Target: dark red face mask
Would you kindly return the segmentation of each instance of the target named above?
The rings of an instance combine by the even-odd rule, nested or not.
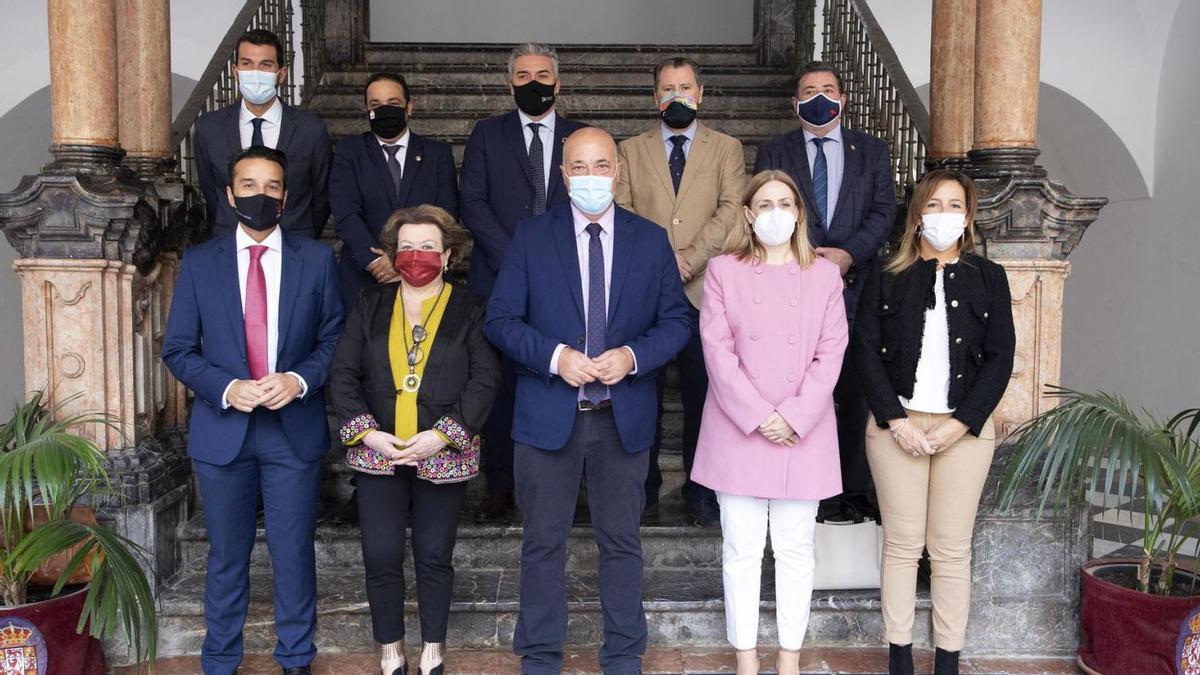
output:
[[[419,288],[428,284],[438,277],[442,270],[441,252],[435,251],[411,250],[397,251],[394,266],[397,271],[405,282],[411,286]]]

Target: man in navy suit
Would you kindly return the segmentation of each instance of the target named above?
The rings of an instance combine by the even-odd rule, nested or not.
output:
[[[272,563],[277,643],[274,656],[287,675],[305,674],[315,656],[316,592],[314,540],[321,458],[330,445],[323,390],[342,326],[344,312],[332,250],[320,243],[282,232],[278,224],[285,204],[285,157],[277,150],[256,145],[238,154],[232,163],[225,201],[240,218],[238,230],[186,250],[175,287],[163,347],[163,360],[175,377],[195,393],[187,444],[201,494],[209,543],[205,587],[206,634],[200,659],[205,675],[235,673],[243,655],[242,633],[249,602],[249,563],[256,536],[256,503],[261,489],[266,537]]]
[[[562,168],[570,200],[520,224],[506,255],[490,301],[484,334],[517,365],[517,387],[514,423],[516,494],[524,520],[519,617],[513,643],[524,673],[559,673],[568,620],[565,581],[566,548],[581,480],[586,480],[591,520],[599,550],[599,577],[605,639],[598,658],[605,673],[639,673],[648,633],[640,595],[643,564],[639,532],[648,459],[657,424],[657,373],[691,338],[691,316],[672,249],[663,228],[611,203],[619,172],[616,143],[605,131],[589,128],[572,133],[564,146]]]
[[[455,216],[458,212],[458,188],[452,152],[448,144],[412,133],[408,124],[414,107],[406,80],[397,73],[381,72],[370,76],[365,91],[366,117],[372,131],[342,139],[335,147],[329,181],[329,198],[339,238],[343,241],[340,265],[343,296],[347,307],[351,307],[362,289],[376,283],[389,283],[399,280],[394,265],[382,255],[378,234],[387,220],[396,210],[423,204],[437,205]]]
[[[254,29],[241,36],[237,44],[237,79],[241,100],[233,105],[202,115],[196,122],[194,150],[200,185],[214,237],[236,230],[238,218],[226,200],[229,162],[242,150],[258,144],[277,149],[288,157],[287,179],[289,194],[281,225],[288,234],[318,238],[330,215],[327,189],[331,144],[324,122],[313,115],[279,100],[276,88],[286,80],[288,69],[283,61],[283,49],[277,35],[263,29]]]
[[[889,146],[879,138],[842,127],[841,122],[847,99],[839,72],[830,65],[818,62],[809,64],[797,78],[792,97],[793,112],[800,118],[801,128],[765,142],[758,151],[754,172],[771,169],[787,172],[802,190],[809,224],[809,236],[818,254],[839,265],[847,286],[844,292],[847,316],[852,324],[861,291],[861,278],[893,228],[896,207]],[[839,512],[848,517],[863,515],[878,516],[865,449],[866,404],[852,362],[845,362],[834,392],[837,411],[843,495],[822,505],[822,516],[836,517]]]
[[[556,51],[542,44],[528,43],[515,47],[508,61],[508,84],[518,110],[477,122],[469,138],[463,158],[461,189],[461,220],[474,236],[467,287],[484,296],[489,295],[519,222],[568,201],[560,172],[563,140],[583,124],[559,116],[553,107],[560,88]],[[483,433],[486,445],[485,469],[490,493],[479,514],[481,522],[505,518],[512,504],[512,453],[511,428],[514,379],[512,363],[506,363],[502,388]]]

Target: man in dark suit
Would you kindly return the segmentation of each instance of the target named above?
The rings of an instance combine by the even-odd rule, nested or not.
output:
[[[399,209],[424,204],[439,206],[454,216],[458,213],[458,189],[453,157],[448,144],[412,133],[408,124],[414,108],[407,83],[401,75],[382,71],[370,76],[365,90],[366,116],[372,131],[340,140],[335,147],[329,181],[329,198],[339,237],[343,243],[341,256],[342,288],[346,306],[351,307],[362,289],[376,283],[387,283],[399,280],[394,265],[381,254],[379,234],[386,220]]]
[[[484,333],[517,366],[517,390],[514,422],[516,493],[524,520],[519,617],[513,643],[524,673],[559,673],[568,619],[564,578],[567,544],[581,480],[586,480],[591,520],[599,550],[599,574],[605,638],[598,659],[605,673],[639,673],[648,633],[641,601],[642,557],[638,528],[645,499],[644,483],[657,420],[656,374],[691,338],[691,320],[674,253],[663,228],[612,204],[618,172],[616,144],[605,131],[590,128],[575,132],[564,145],[563,172],[571,200],[521,224],[511,242],[491,297]]]
[[[807,65],[796,80],[791,103],[802,127],[766,142],[758,149],[754,172],[771,169],[786,171],[803,191],[810,237],[818,254],[839,265],[846,283],[844,294],[848,319],[852,324],[862,285],[860,279],[893,228],[896,207],[889,147],[882,139],[841,126],[842,113],[847,103],[840,74],[832,66],[818,62]],[[845,360],[835,391],[844,495],[823,504],[822,515],[878,515],[864,445],[867,408],[852,361]]]
[[[249,602],[249,565],[256,534],[256,501],[261,489],[266,535],[272,562],[277,643],[274,657],[288,675],[306,674],[317,651],[313,639],[316,627],[315,522],[322,456],[330,445],[323,390],[343,323],[343,307],[332,250],[320,243],[282,232],[278,224],[285,204],[285,157],[277,150],[255,145],[235,156],[225,200],[240,220],[237,230],[186,250],[175,287],[163,349],[163,360],[175,377],[196,394],[190,420],[188,447],[203,502],[209,545],[205,585],[206,634],[200,660],[206,675],[235,673],[243,655],[242,633]]]
[[[233,105],[202,115],[196,122],[194,149],[196,166],[214,237],[235,231],[239,220],[225,199],[229,162],[242,150],[258,144],[277,149],[288,157],[287,181],[290,195],[280,224],[288,234],[318,238],[330,215],[327,187],[331,145],[324,122],[313,115],[279,100],[276,88],[286,80],[288,69],[283,60],[282,45],[276,35],[264,29],[254,29],[241,36],[237,44],[237,79],[241,100]]]
[[[544,44],[528,43],[515,47],[508,61],[508,83],[518,109],[477,122],[469,138],[464,153],[461,187],[461,220],[474,236],[467,287],[485,297],[489,295],[518,222],[569,201],[559,170],[563,140],[583,124],[559,116],[554,109],[555,98],[560,89],[557,54]],[[505,378],[484,434],[489,495],[479,514],[481,522],[505,518],[512,504],[512,453],[511,428],[514,379],[512,364],[505,362]]]

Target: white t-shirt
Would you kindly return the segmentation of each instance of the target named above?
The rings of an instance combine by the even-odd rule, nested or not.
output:
[[[917,365],[912,399],[899,398],[901,404],[907,409],[931,413],[947,413],[955,410],[948,405],[948,393],[950,381],[949,330],[944,287],[944,271],[940,269],[936,271],[934,291],[935,308],[926,310],[921,352]]]

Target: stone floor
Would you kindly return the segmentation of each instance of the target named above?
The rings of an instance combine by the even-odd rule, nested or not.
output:
[[[648,674],[719,673],[734,673],[735,659],[731,651],[693,650],[657,648],[649,650],[644,661],[644,672]],[[887,651],[882,649],[813,649],[802,652],[801,665],[804,674],[830,673],[863,674],[887,673]],[[979,658],[966,660],[960,665],[963,674],[1028,675],[1079,673],[1073,659],[1042,659]],[[498,675],[516,674],[520,672],[518,660],[509,651],[475,650],[451,653],[447,661],[447,674]],[[321,655],[313,665],[314,675],[373,675],[378,672],[378,662],[373,654]],[[158,675],[192,675],[201,673],[197,657],[179,657],[157,661],[154,673]],[[593,651],[568,651],[564,673],[573,675],[601,673]],[[272,674],[280,672],[269,655],[249,655],[240,671],[244,675]],[[918,672],[932,672],[932,654],[919,653],[916,662]],[[763,652],[762,661],[763,672],[773,672],[773,654]],[[116,675],[133,675],[133,668],[117,668]]]

